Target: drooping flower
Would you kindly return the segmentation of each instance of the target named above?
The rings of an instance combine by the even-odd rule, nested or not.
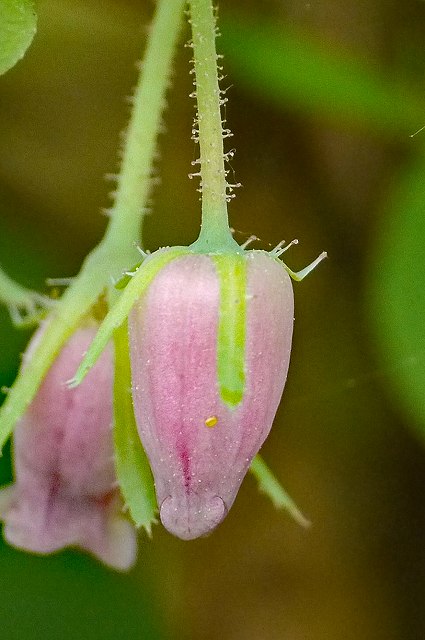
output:
[[[78,329],[67,342],[48,372],[33,401],[15,429],[13,447],[15,483],[0,492],[0,516],[4,523],[4,536],[8,543],[21,549],[46,555],[68,546],[76,546],[93,554],[111,567],[121,570],[129,569],[135,561],[137,545],[134,527],[122,516],[122,500],[116,485],[113,456],[112,421],[113,351],[110,343],[81,386],[69,390],[66,382],[75,370],[96,333],[97,325],[93,323]],[[30,358],[43,332],[42,327],[34,337],[24,357],[23,367]]]
[[[129,327],[134,408],[140,436],[153,471],[161,521],[170,532],[183,539],[192,539],[210,532],[223,520],[231,506],[248,467],[269,433],[283,391],[289,364],[293,323],[293,294],[291,281],[283,265],[265,252],[250,251],[238,254],[204,255],[194,253],[175,258],[159,271],[130,314]]]

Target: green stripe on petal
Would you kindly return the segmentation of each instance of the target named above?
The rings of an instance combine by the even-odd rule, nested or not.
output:
[[[217,358],[218,380],[221,398],[225,404],[233,408],[242,401],[245,388],[245,354],[246,332],[246,315],[247,264],[245,255],[232,254],[211,256],[215,263],[220,283],[220,301],[217,348]]]

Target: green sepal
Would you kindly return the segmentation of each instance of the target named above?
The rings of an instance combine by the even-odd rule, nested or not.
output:
[[[127,322],[125,321],[114,333],[115,361],[114,392],[114,433],[115,465],[118,483],[127,509],[136,527],[143,527],[150,537],[152,525],[157,522],[156,517],[157,507],[153,477],[148,460],[141,443],[137,430],[133,408],[131,390],[131,373],[129,353]]]
[[[220,289],[220,301],[217,346],[217,358],[218,380],[221,399],[230,407],[234,408],[242,401],[245,388],[245,353],[246,331],[246,300],[247,270],[246,255],[234,253],[226,254],[212,255],[218,274]]]
[[[141,265],[143,261],[144,260],[140,261],[136,264],[128,271],[116,282],[114,286],[116,290],[121,290],[125,289],[125,288],[132,278],[137,270]]]
[[[293,519],[304,528],[308,528],[311,524],[309,520],[305,517],[290,496],[286,492],[266,464],[260,455],[256,455],[251,463],[250,470],[256,478],[259,484],[259,489],[269,497],[276,509],[286,509]]]
[[[53,308],[55,304],[54,300],[37,292],[26,288],[16,282],[11,278],[0,268],[0,303],[3,303],[8,309],[12,321],[15,326],[21,328],[27,328],[38,325],[46,316],[49,310]]]
[[[34,8],[34,4],[32,0],[0,0],[0,76],[15,65],[24,55],[31,43],[36,32],[37,18]]]
[[[101,324],[99,329],[75,375],[67,384],[72,388],[79,385],[93,366],[111,338],[114,332],[127,318],[135,302],[143,295],[158,272],[170,262],[176,258],[190,253],[187,247],[174,247],[172,248],[158,250],[143,262],[125,288],[117,301],[109,311]]]

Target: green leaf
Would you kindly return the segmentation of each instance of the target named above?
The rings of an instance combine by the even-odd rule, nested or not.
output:
[[[222,33],[221,43],[228,63],[238,82],[280,107],[301,110],[308,115],[321,116],[345,126],[365,128],[375,134],[388,136],[413,134],[425,121],[425,101],[405,83],[395,78],[387,77],[369,59],[363,62],[346,53],[326,47],[301,31],[263,19],[250,20],[243,16],[233,16],[221,20],[220,29]]]
[[[16,64],[24,55],[27,49],[30,45],[36,32],[36,28],[37,18],[34,9],[34,3],[30,0],[1,0],[0,5],[0,75],[3,74]]]
[[[148,460],[141,443],[138,433],[134,415],[131,390],[131,374],[128,339],[127,322],[125,322],[114,333],[115,358],[114,399],[114,431],[115,463],[118,482],[127,508],[137,528],[143,526],[149,535],[151,535],[151,526],[157,522],[155,516],[157,508],[153,478]]]
[[[371,267],[371,277],[369,291],[369,314],[371,323],[377,337],[384,366],[385,378],[389,383],[390,399],[401,407],[415,422],[425,438],[425,148],[421,148],[418,156],[408,167],[391,192],[378,239],[374,244],[374,256]]]
[[[311,524],[305,517],[291,498],[286,492],[275,477],[260,455],[256,455],[251,464],[250,470],[256,478],[259,484],[259,490],[266,494],[270,498],[276,509],[284,509],[288,511],[291,516],[297,523],[306,528]]]

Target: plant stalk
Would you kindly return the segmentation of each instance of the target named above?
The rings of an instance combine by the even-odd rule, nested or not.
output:
[[[216,23],[211,0],[189,0],[192,33],[197,109],[196,122],[198,129],[194,128],[194,136],[200,146],[199,173],[201,181],[202,207],[202,219],[200,236],[195,245],[212,250],[237,246],[231,235],[228,223],[227,203],[228,195],[224,159],[223,132],[221,114],[221,97],[217,69],[217,57],[215,41],[216,35]],[[230,134],[226,129],[225,135]]]

